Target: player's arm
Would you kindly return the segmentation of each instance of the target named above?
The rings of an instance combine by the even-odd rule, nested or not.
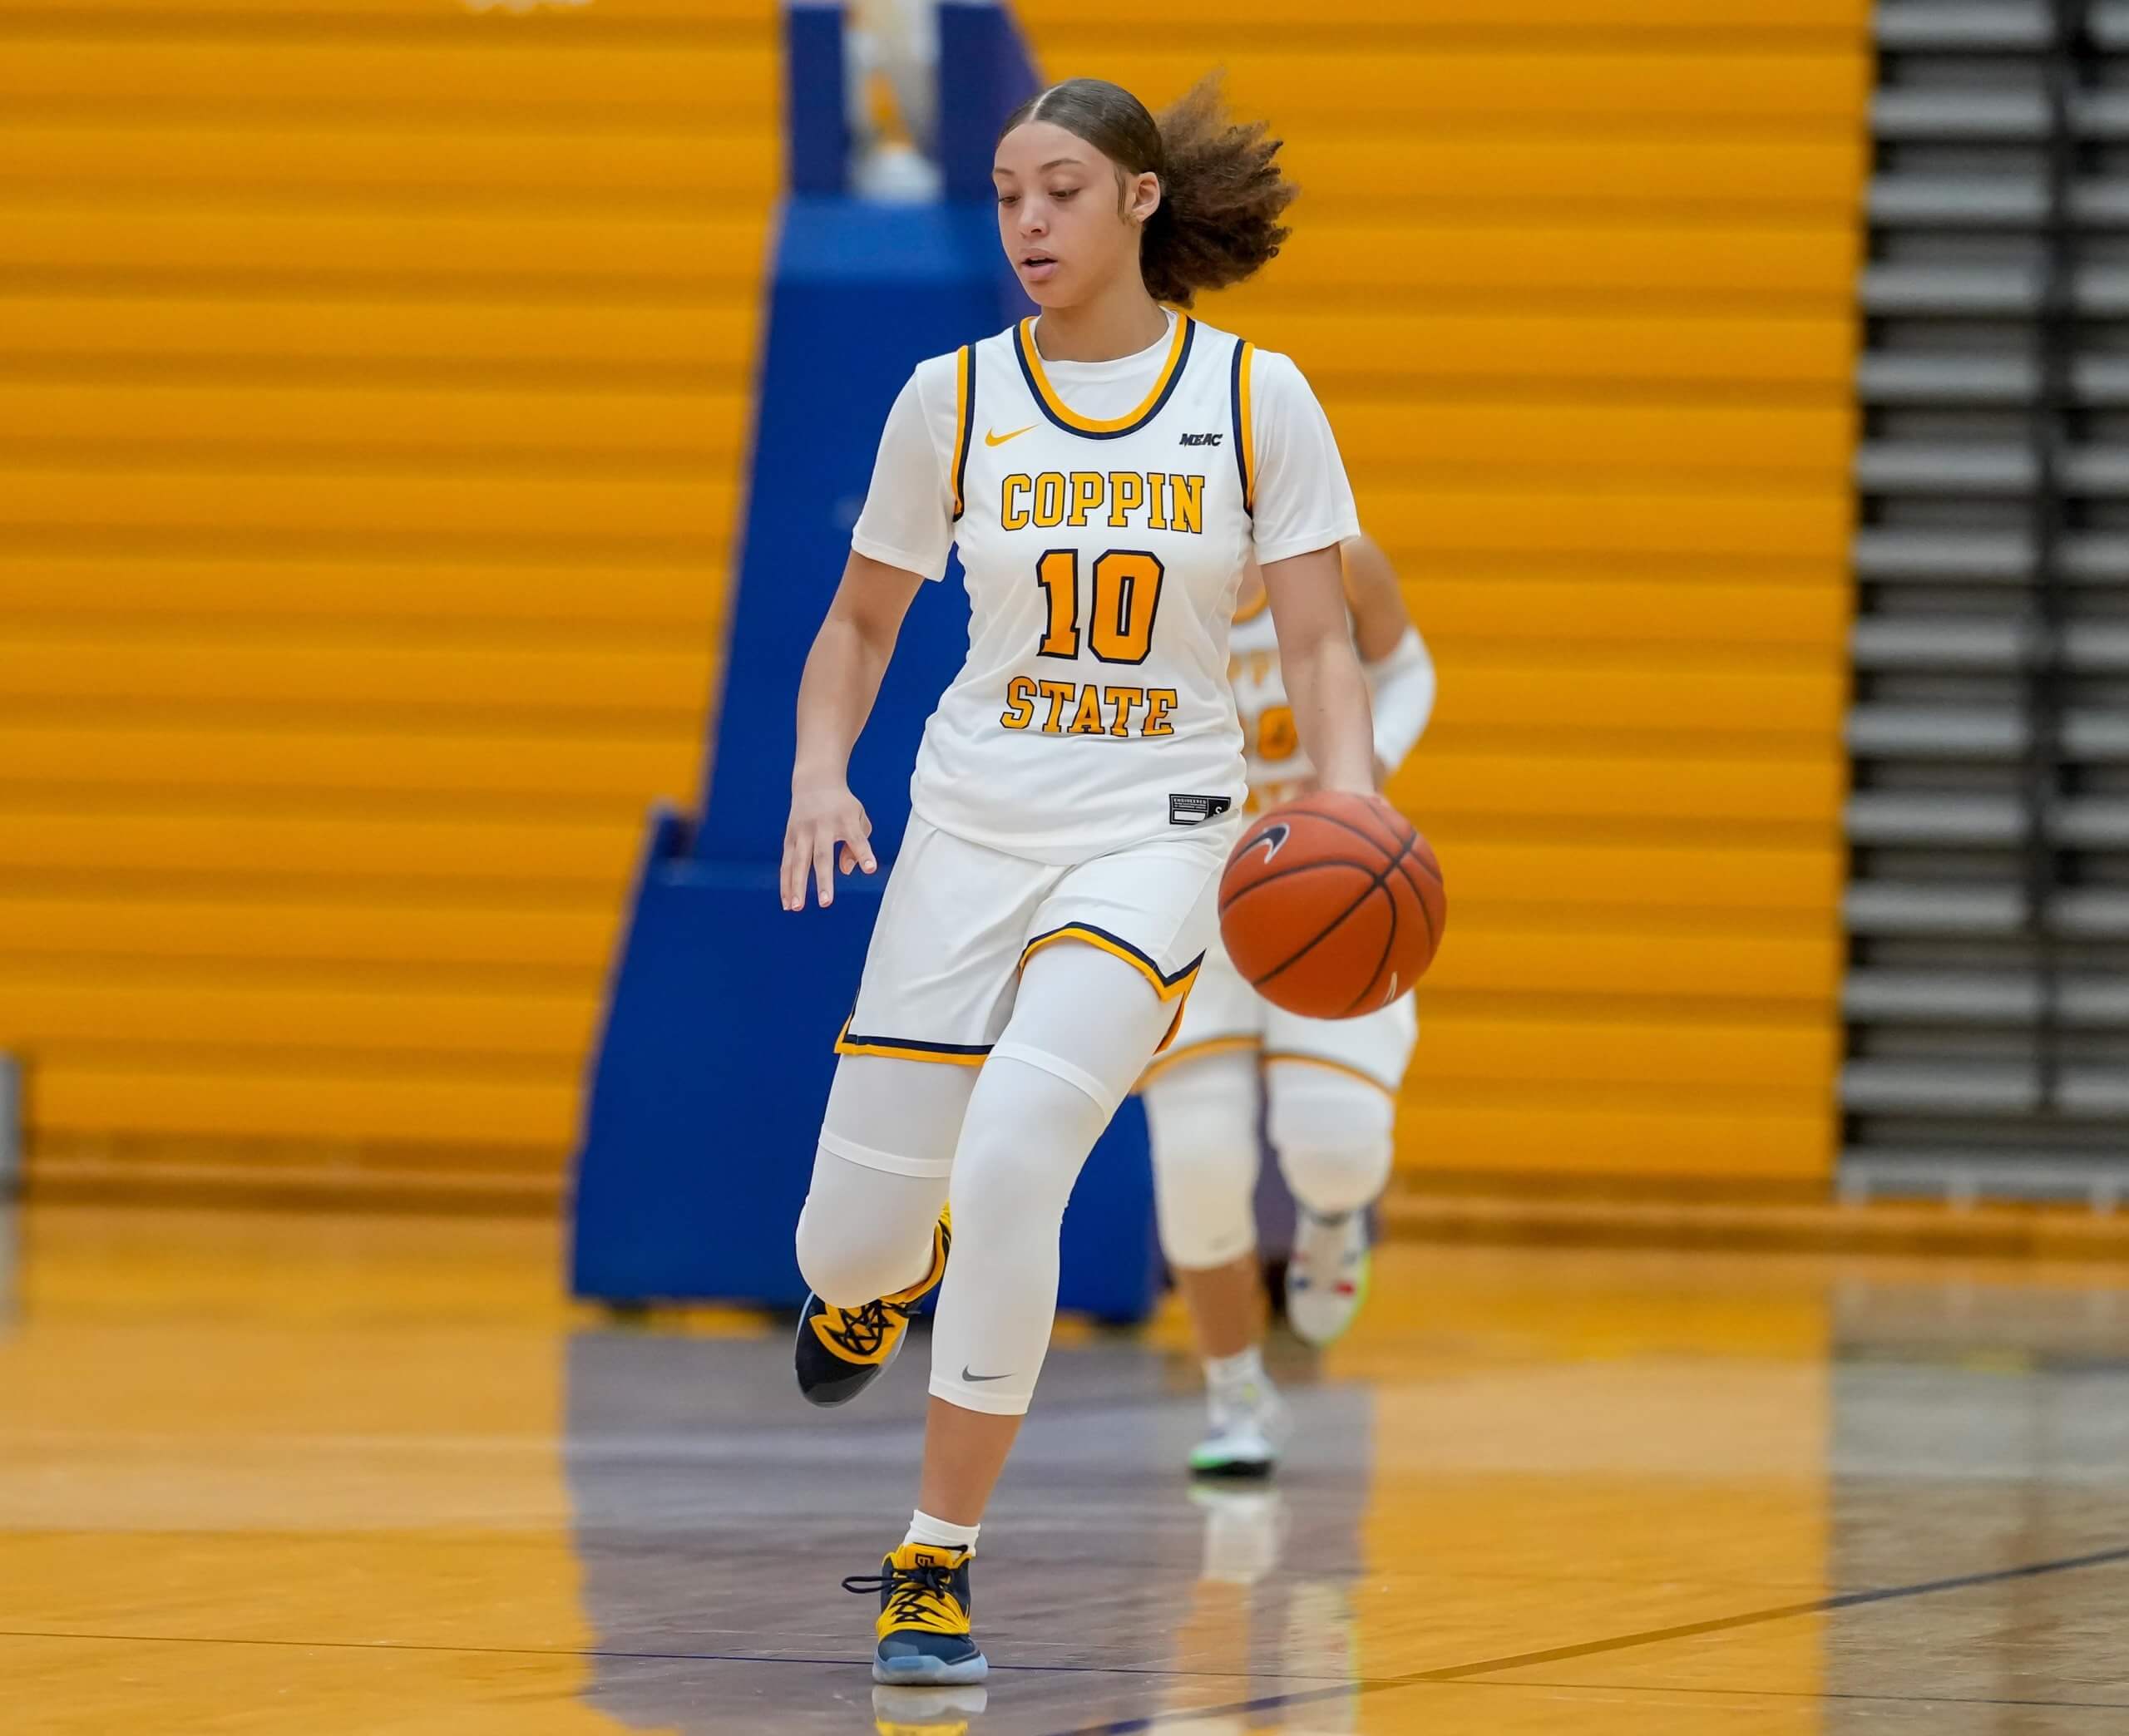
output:
[[[1277,633],[1282,670],[1302,746],[1316,769],[1318,786],[1325,790],[1376,793],[1370,698],[1355,644],[1342,581],[1339,548],[1334,545],[1263,565],[1262,570]]]
[[[1346,591],[1352,614],[1354,636],[1371,689],[1375,756],[1381,777],[1388,778],[1423,735],[1435,700],[1436,677],[1431,657],[1408,611],[1395,568],[1378,544],[1364,535],[1342,545]]]
[[[872,709],[906,613],[925,579],[920,575],[853,552],[803,668],[797,708],[797,745],[780,880],[782,901],[787,910],[803,909],[810,870],[821,907],[832,903],[834,867],[839,853],[842,871],[875,872],[877,864],[868,842],[872,823],[847,782],[849,756]]]

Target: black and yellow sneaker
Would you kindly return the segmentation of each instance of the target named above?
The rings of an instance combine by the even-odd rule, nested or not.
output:
[[[794,1345],[795,1369],[801,1395],[815,1406],[827,1408],[847,1403],[871,1383],[900,1353],[915,1306],[942,1280],[951,1241],[951,1209],[943,1207],[935,1229],[931,1262],[924,1275],[909,1288],[852,1309],[835,1307],[809,1293],[804,1304]]]
[[[946,1685],[979,1682],[987,1676],[987,1660],[971,1637],[971,1550],[905,1543],[883,1559],[880,1575],[847,1577],[842,1581],[844,1590],[862,1595],[877,1592],[882,1600],[872,1674],[875,1682],[887,1684]]]

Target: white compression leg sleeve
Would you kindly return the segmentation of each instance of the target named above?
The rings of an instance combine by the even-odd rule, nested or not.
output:
[[[1281,1061],[1267,1067],[1267,1131],[1287,1185],[1297,1201],[1318,1216],[1337,1216],[1371,1204],[1381,1191],[1391,1173],[1395,1103],[1387,1093],[1369,1083],[1306,1063]]]
[[[854,1307],[906,1288],[922,1276],[932,1255],[932,1226],[946,1196],[948,1173],[975,1078],[974,1069],[867,1056],[845,1056],[839,1061],[824,1117],[810,1189],[795,1235],[798,1264],[809,1287],[831,1304]]]
[[[1253,1250],[1257,1244],[1254,1196],[1258,1171],[1259,1067],[1254,1052],[1229,1051],[1184,1059],[1158,1074],[1140,1092],[1149,1127],[1161,1245],[1168,1265],[1182,1270],[1221,1266]]]
[[[931,1393],[964,1408],[1005,1416],[1025,1412],[1048,1347],[1056,1304],[1059,1233],[1065,1204],[1089,1150],[1153,1054],[1176,1012],[1132,966],[1091,946],[1067,942],[1040,952],[1027,964],[1008,1028],[979,1075],[956,1148],[951,1185],[956,1240],[934,1322]]]

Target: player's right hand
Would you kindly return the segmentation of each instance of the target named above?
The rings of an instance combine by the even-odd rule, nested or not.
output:
[[[868,875],[877,871],[877,861],[868,843],[872,825],[862,806],[841,779],[803,783],[794,781],[791,810],[785,836],[780,876],[782,903],[788,911],[803,908],[809,871],[813,876],[821,908],[832,904],[834,871],[838,856],[843,874],[860,867]]]

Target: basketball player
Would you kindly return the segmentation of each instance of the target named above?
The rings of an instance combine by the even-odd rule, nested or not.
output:
[[[803,909],[809,874],[824,905],[841,871],[876,867],[865,814],[846,769],[909,603],[959,545],[971,607],[968,658],[927,723],[911,786],[912,815],[884,896],[828,1102],[796,1245],[809,1297],[795,1344],[799,1387],[814,1403],[843,1403],[877,1377],[903,1343],[911,1309],[938,1286],[920,1501],[903,1541],[848,1589],[880,1596],[873,1674],[882,1682],[966,1683],[988,1671],[971,1632],[970,1566],[985,1506],[1032,1396],[1054,1322],[1060,1218],[1080,1166],[1111,1115],[1173,1029],[1216,929],[1217,884],[1244,798],[1242,741],[1227,675],[1229,627],[1247,556],[1257,557],[1297,727],[1323,788],[1375,794],[1368,693],[1347,622],[1337,547],[1357,531],[1350,488],[1325,417],[1294,365],[1179,312],[1198,291],[1241,281],[1277,254],[1291,199],[1263,126],[1228,121],[1208,81],[1158,122],[1129,92],[1099,80],[1073,80],[1043,91],[1008,119],[994,159],[1001,244],[1040,317],[919,366],[891,410],[851,556],[803,674],[781,890],[788,910]]]
[[[1272,1470],[1288,1427],[1286,1408],[1264,1369],[1260,1347],[1267,1319],[1253,1219],[1261,1115],[1298,1211],[1285,1287],[1288,1319],[1299,1336],[1321,1346],[1344,1331],[1365,1298],[1370,1254],[1366,1211],[1390,1176],[1394,1101],[1416,1037],[1416,1012],[1409,994],[1374,1013],[1341,1021],[1304,1018],[1273,1007],[1239,975],[1215,937],[1173,1043],[1153,1061],[1142,1087],[1153,1156],[1163,1250],[1189,1310],[1208,1383],[1210,1433],[1191,1455],[1192,1469],[1205,1475],[1262,1476]],[[1407,612],[1393,567],[1376,544],[1358,536],[1341,548],[1354,639],[1371,685],[1375,760],[1386,779],[1417,742],[1431,713],[1436,682],[1431,660]],[[1315,787],[1310,765],[1297,736],[1265,594],[1252,565],[1241,596],[1230,642],[1230,668],[1248,757],[1249,807],[1272,808]]]

